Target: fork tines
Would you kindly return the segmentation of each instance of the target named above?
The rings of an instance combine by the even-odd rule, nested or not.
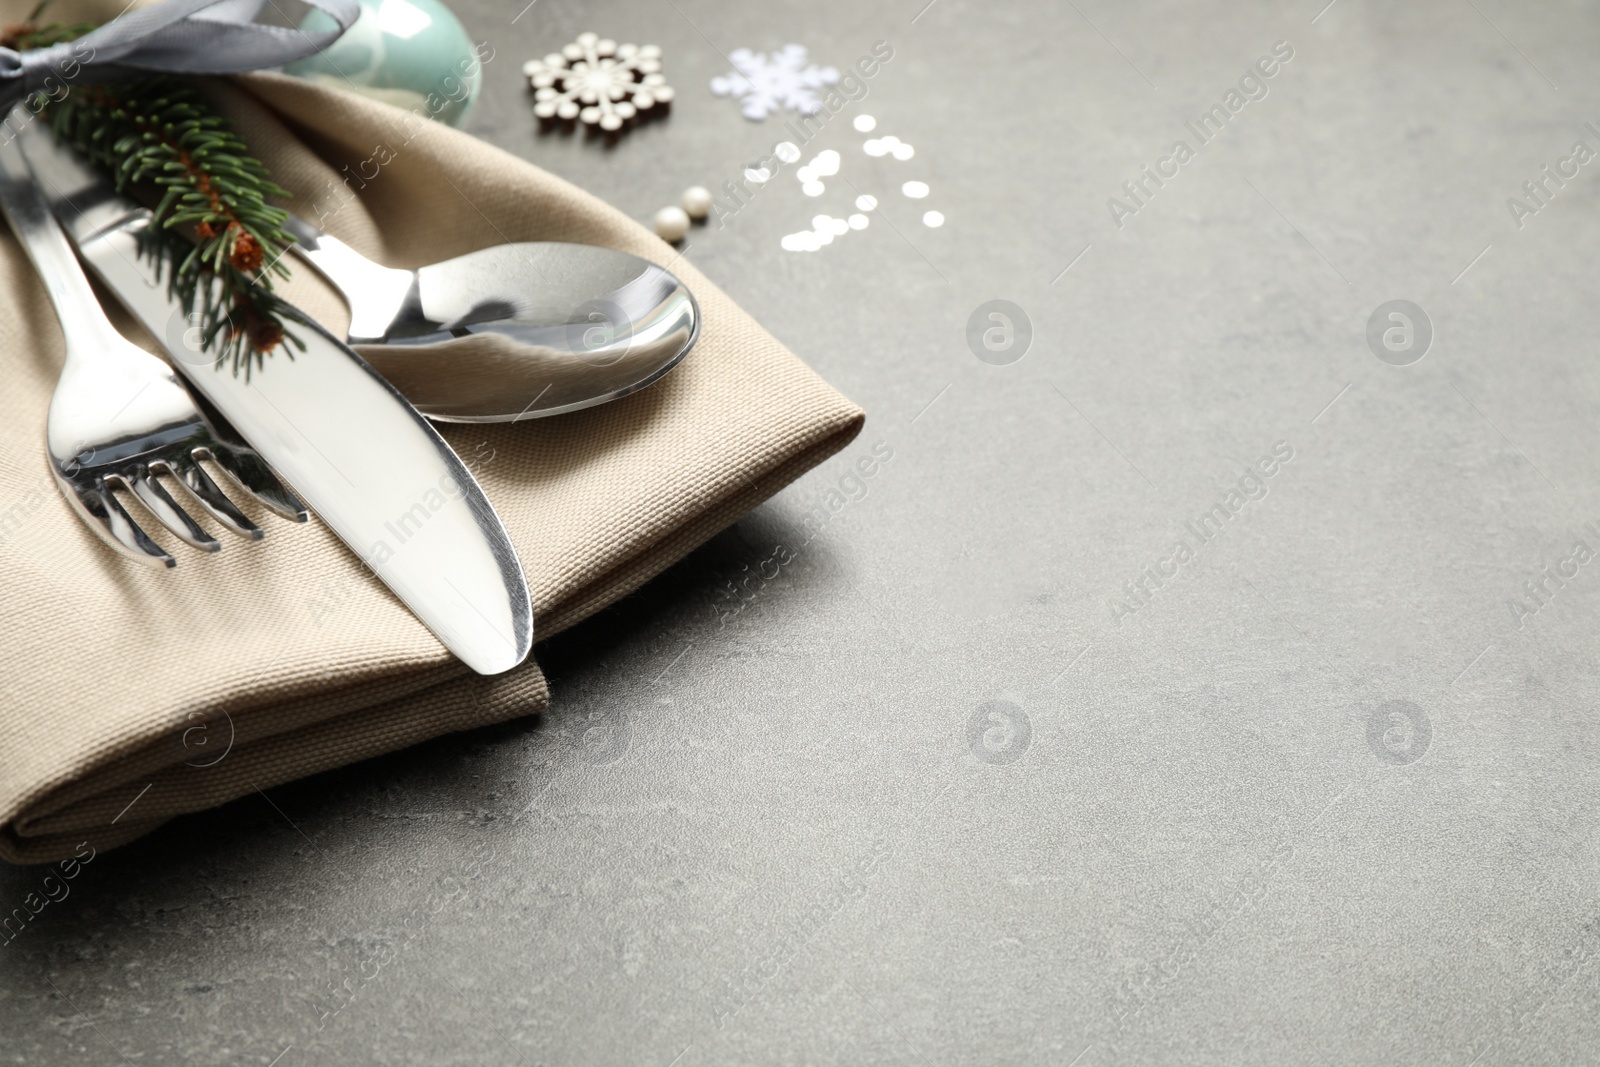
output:
[[[235,504],[201,464],[208,460],[229,475],[229,480],[272,511],[292,521],[307,522],[308,510],[253,451],[212,439],[202,444],[191,438],[157,454],[141,457],[142,462],[100,466],[90,455],[74,470],[57,473],[61,488],[85,520],[123,555],[160,566],[173,567],[177,561],[147,534],[118,495],[118,490],[132,494],[164,527],[185,543],[204,552],[220,552],[222,544],[196,521],[164,486],[162,478],[183,486],[185,492],[228,531],[258,542],[265,532]]]

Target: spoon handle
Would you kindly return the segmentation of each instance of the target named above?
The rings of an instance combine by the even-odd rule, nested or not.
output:
[[[296,239],[295,252],[328,280],[345,298],[351,314],[349,343],[381,342],[386,339],[387,330],[416,285],[415,272],[385,267],[365,257],[345,243],[318,230],[302,219],[290,214],[283,228]]]

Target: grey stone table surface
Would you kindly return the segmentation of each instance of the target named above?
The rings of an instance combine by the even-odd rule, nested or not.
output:
[[[1593,4],[1374,0],[771,3],[458,0],[464,23],[497,50],[468,129],[646,219],[694,183],[718,190],[789,135],[708,91],[735,48],[805,43],[817,60],[844,67],[886,40],[894,55],[809,145],[843,160],[814,199],[787,168],[723,222],[693,231],[685,254],[871,416],[861,439],[625,603],[537,650],[553,681],[551,712],[269,791],[102,855],[0,955],[0,1063],[439,1064],[1482,1064],[1595,1062],[1600,1042],[1596,618],[1600,603],[1600,383],[1594,290],[1600,233],[1600,14]],[[662,45],[678,97],[672,114],[607,145],[537,130],[519,67],[587,29]],[[781,242],[867,193],[881,201],[868,224],[811,253]],[[866,154],[858,114],[916,149],[911,160]],[[38,871],[4,869],[0,893],[10,903],[36,888]]]

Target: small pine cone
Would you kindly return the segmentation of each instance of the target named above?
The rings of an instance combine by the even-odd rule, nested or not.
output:
[[[249,341],[255,351],[263,353],[269,352],[278,346],[283,340],[283,332],[281,326],[271,320],[263,320],[251,323],[248,332]]]
[[[264,250],[251,234],[242,231],[235,240],[233,250],[229,258],[230,265],[241,271],[255,271],[260,269],[264,262]]]

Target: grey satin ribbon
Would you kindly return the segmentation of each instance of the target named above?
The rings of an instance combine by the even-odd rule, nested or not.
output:
[[[156,73],[195,74],[229,74],[283,65],[313,53],[333,42],[355,21],[359,13],[357,0],[307,0],[337,22],[337,30],[309,33],[297,29],[263,25],[250,21],[258,4],[231,0],[169,0],[124,14],[76,40],[20,53],[0,47],[0,115],[38,89],[54,92],[56,84],[107,82]]]

